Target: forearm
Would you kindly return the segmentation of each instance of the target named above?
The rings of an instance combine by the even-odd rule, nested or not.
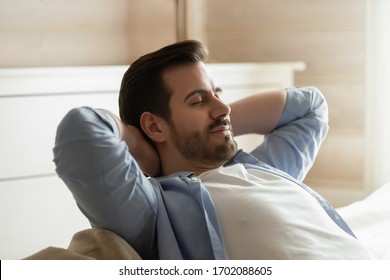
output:
[[[133,130],[131,126],[128,126],[123,123],[116,115],[109,111],[104,109],[98,109],[110,115],[111,117],[115,122],[118,129],[120,138],[125,141],[129,149],[129,151],[133,156],[137,151],[137,132]]]
[[[137,162],[144,174],[151,177],[159,175],[160,171],[160,160],[158,155],[155,149],[145,140],[143,135],[137,128],[133,126],[127,125],[121,121],[118,117],[111,112],[106,110],[100,109],[102,110],[110,115],[114,120],[118,128],[121,139],[125,141],[128,147],[129,151]]]
[[[286,97],[286,90],[282,89],[253,95],[230,104],[231,108],[231,121],[234,131],[234,135],[238,136],[239,135],[252,133],[261,134],[266,134],[274,130],[278,123],[285,107]]]

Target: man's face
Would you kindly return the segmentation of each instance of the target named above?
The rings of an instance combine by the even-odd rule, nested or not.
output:
[[[164,81],[172,93],[170,101],[171,120],[169,125],[171,138],[174,145],[184,158],[193,162],[202,163],[212,167],[221,166],[235,154],[237,150],[237,146],[233,138],[232,129],[229,116],[230,112],[230,107],[219,98],[221,98],[222,90],[214,85],[213,81],[205,70],[203,63],[190,63],[183,65],[174,67],[164,71],[163,76]]]

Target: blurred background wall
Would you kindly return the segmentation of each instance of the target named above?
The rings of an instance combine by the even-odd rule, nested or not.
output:
[[[202,40],[210,50],[210,62],[271,62],[304,61],[307,69],[296,74],[295,84],[299,86],[314,85],[321,89],[329,102],[330,114],[330,133],[322,148],[317,160],[305,182],[327,196],[334,192],[345,191],[345,195],[358,199],[371,190],[373,181],[368,181],[366,100],[369,93],[367,89],[367,32],[368,0],[312,0],[240,0],[113,0],[0,0],[0,67],[88,66],[99,65],[127,65],[143,54],[180,39],[191,38]]]
[[[314,165],[305,181],[337,207],[361,199],[390,179],[390,137],[388,105],[390,101],[390,89],[388,83],[390,75],[389,49],[390,1],[384,0],[239,0],[9,0],[0,0],[0,68],[78,66],[128,65],[143,54],[182,39],[197,39],[203,41],[210,50],[209,62],[290,62],[303,61],[306,65],[306,70],[295,72],[295,86],[313,85],[321,89],[328,101],[330,112],[330,131]],[[42,248],[46,245],[66,246],[71,236],[76,230],[88,227],[88,223],[75,206],[68,190],[57,184],[58,177],[42,178],[34,178],[35,184],[26,186],[24,180],[0,180],[0,218],[4,227],[0,237],[0,258],[22,258]],[[16,112],[1,129],[3,133],[12,128],[12,119],[24,112]],[[22,99],[14,98],[12,102],[19,102],[28,109],[30,105],[22,103]],[[0,163],[3,167],[8,165],[0,156]],[[0,96],[8,105],[9,96]],[[26,147],[20,148],[32,150],[26,138]],[[64,202],[64,207],[58,207],[57,202]]]

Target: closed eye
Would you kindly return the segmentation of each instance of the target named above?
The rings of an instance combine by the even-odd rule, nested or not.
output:
[[[191,104],[194,105],[202,103],[204,101],[204,97],[201,95],[196,95],[198,96],[194,96],[191,100]]]
[[[213,94],[216,98],[221,99],[222,92],[223,92],[221,88],[220,87],[216,87],[211,91],[202,88],[194,90],[189,94],[186,96],[185,101],[187,101],[190,103],[188,104],[195,105],[200,104],[207,101]]]

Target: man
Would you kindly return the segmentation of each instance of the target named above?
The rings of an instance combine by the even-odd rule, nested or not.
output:
[[[335,210],[321,197],[301,182],[309,169],[327,132],[327,105],[321,93],[315,88],[291,88],[255,95],[228,105],[224,103],[222,90],[207,72],[203,62],[207,51],[198,41],[184,41],[164,47],[135,61],[124,75],[119,96],[120,120],[108,111],[84,107],[71,110],[58,127],[54,155],[57,172],[72,192],[79,207],[94,227],[109,229],[122,237],[145,259],[365,259],[371,257]],[[249,154],[238,149],[233,137],[233,125],[235,134],[256,133],[265,135],[264,142]]]

